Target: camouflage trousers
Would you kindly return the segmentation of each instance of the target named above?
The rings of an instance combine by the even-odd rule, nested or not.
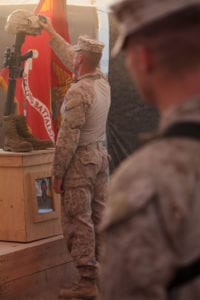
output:
[[[81,277],[93,279],[97,278],[98,266],[101,238],[98,231],[98,227],[102,219],[102,216],[105,206],[107,188],[108,174],[108,157],[107,152],[103,146],[99,147],[91,147],[87,146],[78,148],[70,164],[65,176],[63,185],[65,192],[62,198],[61,207],[62,211],[61,215],[63,231],[64,236],[66,240],[69,251],[75,263]]]

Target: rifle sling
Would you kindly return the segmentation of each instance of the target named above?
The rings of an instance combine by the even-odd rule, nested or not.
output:
[[[200,140],[200,122],[180,122],[174,124],[167,129],[166,130],[162,135],[161,138],[164,137],[164,138],[166,137],[173,138],[171,137],[182,138],[187,138]]]
[[[170,293],[171,289],[178,288],[187,284],[198,277],[200,274],[200,258],[198,258],[191,263],[185,266],[178,268],[176,272],[174,277],[167,287],[167,289]]]

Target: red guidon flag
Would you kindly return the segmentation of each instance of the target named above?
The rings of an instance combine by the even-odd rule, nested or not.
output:
[[[51,49],[49,45],[50,36],[45,30],[40,35],[34,36],[27,35],[24,43],[22,47],[22,54],[23,54],[30,50],[35,50],[33,59],[27,59],[24,64],[23,79],[17,79],[15,98],[17,102],[18,112],[19,114],[26,113],[27,123],[34,136],[43,139],[50,139],[55,141],[59,127],[60,115],[60,106],[63,98],[71,82],[71,74],[56,56]],[[66,10],[66,1],[60,0],[41,0],[38,5],[35,11],[36,14],[40,14],[50,18],[55,29],[66,41],[69,41],[69,36],[67,27]],[[5,87],[6,76],[4,74],[4,69],[0,76],[0,84]]]

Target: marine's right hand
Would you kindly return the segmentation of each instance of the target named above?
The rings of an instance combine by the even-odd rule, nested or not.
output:
[[[56,32],[52,24],[50,19],[48,17],[41,15],[39,15],[39,22],[40,26],[52,36],[56,34]]]
[[[55,192],[55,193],[59,194],[63,194],[64,192],[64,190],[62,186],[63,182],[63,179],[59,177],[56,177],[55,175],[53,182],[53,188]]]

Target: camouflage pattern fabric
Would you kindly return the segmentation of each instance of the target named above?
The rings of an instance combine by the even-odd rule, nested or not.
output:
[[[110,102],[109,88],[108,84],[103,77],[99,78],[99,73],[98,72],[88,77],[82,77],[77,83],[73,84],[67,93],[61,109],[62,115],[61,128],[60,128],[57,140],[54,163],[54,176],[63,177],[73,156],[75,153],[78,146],[89,145],[94,143],[103,141],[105,137],[106,123]],[[100,95],[96,96],[100,89],[103,90],[105,97]]]
[[[64,37],[63,39],[59,34],[56,34],[50,41],[50,45],[55,53],[60,59],[67,68],[71,71],[73,71],[72,63],[73,59],[74,49],[73,51],[73,46],[65,41]]]
[[[103,146],[98,148],[90,149],[87,147],[80,147],[73,158],[65,177],[64,184],[65,193],[62,199],[62,219],[64,235],[66,238],[68,248],[79,270],[80,275],[83,277],[96,278],[98,269],[99,253],[100,237],[98,231],[99,226],[105,206],[107,179],[107,166],[108,168],[107,154]]]
[[[200,299],[200,282],[198,278],[190,284],[178,289],[167,295],[166,287],[172,278],[177,267],[187,264],[200,256],[200,165],[200,145],[199,141],[187,138],[172,138],[156,140],[145,146],[124,162],[114,175],[111,181],[108,196],[108,205],[102,226],[105,238],[104,252],[102,256],[102,300],[128,300],[132,299],[139,300],[193,300]],[[160,133],[174,123],[184,121],[193,121],[200,122],[200,98],[196,97],[175,108],[166,115],[161,118]]]

